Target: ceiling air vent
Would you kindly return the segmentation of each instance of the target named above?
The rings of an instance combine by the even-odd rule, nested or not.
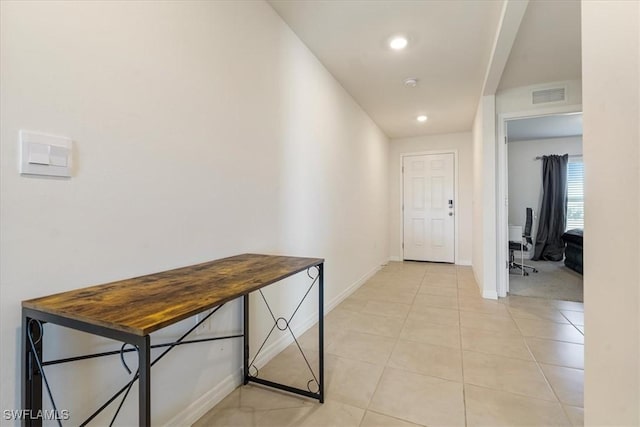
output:
[[[562,102],[566,101],[566,87],[555,87],[557,88],[552,88],[536,90],[532,91],[532,104],[537,105],[535,104],[555,103]]]

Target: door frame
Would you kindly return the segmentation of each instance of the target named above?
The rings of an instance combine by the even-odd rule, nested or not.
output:
[[[400,204],[399,208],[400,214],[400,247],[401,261],[405,261],[404,250],[404,213],[403,209],[404,199],[404,174],[403,170],[404,162],[404,158],[408,157],[426,155],[453,154],[454,160],[454,171],[453,175],[454,195],[454,265],[459,265],[458,236],[458,229],[459,225],[458,212],[458,153],[458,149],[446,149],[444,150],[434,150],[404,153],[400,154]]]
[[[508,163],[506,126],[508,121],[512,120],[566,114],[582,113],[582,104],[572,104],[560,106],[541,108],[534,110],[498,114],[498,124],[497,163],[496,167],[497,175],[497,195],[496,199],[497,223],[497,231],[496,252],[497,256],[496,277],[496,291],[498,297],[506,297],[509,290],[509,282],[508,263],[509,259],[508,242]]]

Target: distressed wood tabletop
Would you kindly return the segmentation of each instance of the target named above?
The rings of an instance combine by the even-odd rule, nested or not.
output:
[[[143,336],[196,314],[224,303],[322,263],[323,259],[250,254],[245,254],[143,276],[22,301],[23,307],[57,315],[99,326]]]

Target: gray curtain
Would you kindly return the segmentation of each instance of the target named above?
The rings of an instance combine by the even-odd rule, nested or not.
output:
[[[561,237],[565,231],[567,207],[567,170],[568,154],[561,155],[555,155],[543,156],[542,161],[543,177],[543,196],[541,205],[533,260],[561,261],[564,256],[564,243]]]

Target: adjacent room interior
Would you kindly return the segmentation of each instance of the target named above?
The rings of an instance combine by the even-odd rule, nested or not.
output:
[[[511,120],[507,122],[509,233],[509,294],[514,295],[583,302],[583,270],[582,231],[584,227],[584,170],[582,154],[582,113],[576,113]],[[544,157],[552,155],[561,156],[567,154],[566,162],[556,177],[547,177],[548,187],[544,186]],[[542,254],[544,248],[540,247],[538,257],[534,259],[539,235],[546,240],[549,233],[548,227],[560,227],[553,232],[561,238],[556,242],[555,255]],[[558,206],[544,205],[546,212],[542,214],[543,196],[557,191],[566,196],[566,201],[559,200]],[[539,231],[541,218],[545,220],[547,229]]]

